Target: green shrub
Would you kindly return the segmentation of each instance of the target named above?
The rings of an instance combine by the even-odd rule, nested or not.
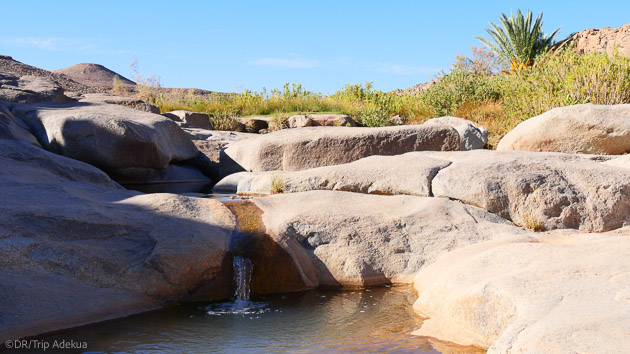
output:
[[[487,73],[481,72],[478,73],[465,70],[455,70],[448,74],[443,74],[437,83],[421,94],[419,98],[423,101],[426,106],[430,108],[433,116],[443,116],[452,115],[458,108],[462,104],[469,101],[477,101],[498,100],[502,97],[496,82],[499,78]]]

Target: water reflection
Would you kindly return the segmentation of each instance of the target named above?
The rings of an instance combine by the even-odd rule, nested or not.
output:
[[[411,304],[416,299],[409,286],[349,291],[315,290],[304,292],[254,298],[250,301],[239,300],[230,302],[203,304],[183,304],[164,310],[103,324],[95,325],[68,333],[63,333],[51,338],[68,339],[87,341],[90,351],[119,352],[157,352],[161,351],[194,352],[263,352],[276,351],[307,352],[380,352],[384,351],[438,353],[443,350],[459,352],[477,352],[473,349],[453,346],[442,347],[440,351],[435,350],[427,339],[412,336],[408,334],[421,325],[420,318],[411,312]]]

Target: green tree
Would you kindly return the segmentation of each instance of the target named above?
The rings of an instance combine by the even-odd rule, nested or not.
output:
[[[545,36],[542,31],[542,13],[532,22],[533,16],[532,12],[528,11],[525,17],[519,8],[516,15],[511,11],[511,15],[509,18],[504,12],[500,18],[502,29],[499,25],[489,22],[492,27],[491,29],[485,28],[486,32],[490,35],[490,38],[475,37],[497,54],[507,65],[511,66],[511,71],[520,70],[532,64],[536,56],[545,52],[549,49],[555,36],[561,28],[556,29],[551,35]]]

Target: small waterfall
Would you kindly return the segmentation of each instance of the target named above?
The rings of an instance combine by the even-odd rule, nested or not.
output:
[[[238,299],[236,300],[249,300],[250,292],[250,284],[253,266],[250,259],[238,256],[234,256],[233,263],[234,273],[234,277],[236,288],[234,296]]]

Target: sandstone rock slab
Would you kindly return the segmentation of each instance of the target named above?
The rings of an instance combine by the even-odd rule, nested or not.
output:
[[[287,129],[260,136],[259,138],[232,143],[221,152],[221,176],[242,171],[270,171],[277,170],[292,171],[351,162],[372,155],[396,155],[412,151],[429,150],[460,150],[459,135],[455,129],[449,127],[436,125],[410,125],[403,126],[376,128],[314,127],[296,129]]]

